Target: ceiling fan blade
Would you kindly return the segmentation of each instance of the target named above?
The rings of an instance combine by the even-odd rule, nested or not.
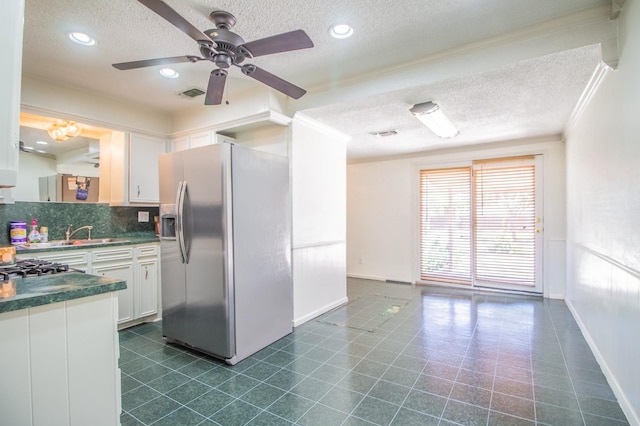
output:
[[[120,63],[113,64],[112,66],[120,70],[127,70],[145,67],[177,63],[190,62],[196,62],[203,59],[195,56],[186,55],[188,56],[170,57],[136,61]]]
[[[212,43],[211,39],[195,27],[165,3],[161,0],[137,0],[141,3],[153,11],[188,35],[197,42],[204,41]]]
[[[205,99],[205,105],[217,105],[221,104],[223,96],[227,74],[225,70],[220,69],[216,69],[211,72],[210,77],[208,84],[207,91]]]
[[[263,83],[297,100],[307,92],[303,89],[272,74],[252,64],[246,64],[241,67],[242,73]]]
[[[248,51],[252,57],[257,57],[277,53],[301,49],[310,48],[314,46],[313,42],[303,30],[295,30],[293,31],[253,41],[246,43],[240,46]]]

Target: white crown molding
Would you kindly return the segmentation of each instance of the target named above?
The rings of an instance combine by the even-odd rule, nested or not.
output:
[[[592,76],[571,114],[562,137],[566,141],[570,136],[575,127],[582,116],[587,106],[608,74],[614,70],[607,64],[602,61],[597,67]]]

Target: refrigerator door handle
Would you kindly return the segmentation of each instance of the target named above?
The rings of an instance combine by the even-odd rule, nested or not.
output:
[[[177,198],[177,210],[178,208],[177,217],[177,237],[179,244],[182,261],[182,263],[187,264],[189,263],[188,254],[185,240],[184,229],[184,207],[186,195],[187,187],[187,181],[183,181],[179,183]]]

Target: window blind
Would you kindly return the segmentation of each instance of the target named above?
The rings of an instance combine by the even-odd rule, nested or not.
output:
[[[474,205],[473,213],[474,233],[474,270],[476,283],[483,282],[535,286],[535,169],[533,157],[520,157],[515,159],[479,161],[473,163]]]
[[[471,167],[430,170],[421,170],[420,177],[420,268],[421,279],[426,280],[456,282],[466,284],[471,284]]]

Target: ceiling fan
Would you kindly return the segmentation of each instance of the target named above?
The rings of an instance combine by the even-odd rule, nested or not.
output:
[[[218,67],[211,72],[205,98],[205,105],[221,105],[227,75],[229,66],[236,66],[240,68],[242,73],[295,99],[299,98],[305,94],[305,90],[252,64],[241,64],[245,59],[249,58],[314,47],[313,42],[303,30],[296,30],[249,42],[245,42],[243,38],[231,31],[236,23],[236,18],[228,12],[220,10],[214,10],[209,16],[216,27],[202,32],[196,28],[169,6],[161,0],[137,0],[188,35],[198,43],[202,57],[189,55],[136,61],[112,64],[118,70],[127,70],[145,67],[186,62],[194,63],[203,60],[207,60],[212,62]]]

